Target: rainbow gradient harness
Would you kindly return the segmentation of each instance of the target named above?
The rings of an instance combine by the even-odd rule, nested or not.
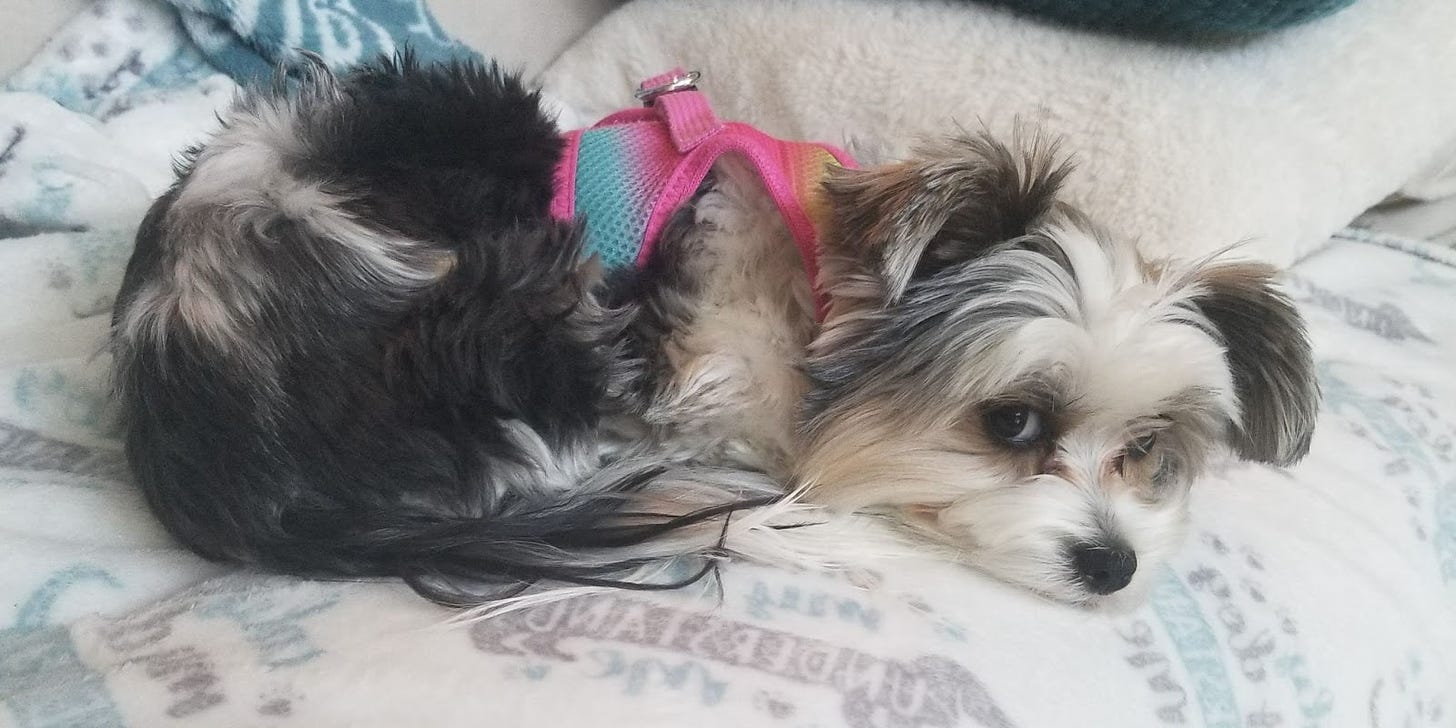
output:
[[[592,127],[563,134],[564,154],[555,171],[551,215],[558,220],[581,220],[585,226],[585,253],[597,256],[608,269],[645,265],[650,260],[660,234],[674,211],[691,199],[714,164],[722,155],[734,153],[749,161],[773,199],[795,241],[811,283],[818,281],[818,243],[829,223],[829,208],[822,182],[837,167],[855,168],[854,159],[836,147],[816,143],[779,140],[743,123],[720,121],[694,83],[699,75],[677,69],[643,81],[636,94],[646,106],[617,112]],[[821,320],[825,304],[821,292],[815,294]]]

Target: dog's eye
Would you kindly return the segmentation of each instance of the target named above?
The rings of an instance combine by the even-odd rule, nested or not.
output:
[[[1156,443],[1157,433],[1153,432],[1132,441],[1127,446],[1125,452],[1125,456],[1133,460],[1140,460],[1144,458],[1149,454]]]
[[[1013,405],[995,408],[987,412],[985,417],[988,429],[995,436],[1014,446],[1021,447],[1027,446],[1042,440],[1045,434],[1045,418],[1041,413],[1030,407],[1022,405]]]

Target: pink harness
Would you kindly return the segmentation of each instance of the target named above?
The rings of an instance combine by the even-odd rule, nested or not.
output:
[[[759,175],[794,238],[811,283],[817,281],[818,242],[829,224],[829,208],[822,182],[834,168],[856,166],[850,155],[830,145],[779,140],[743,123],[720,121],[694,84],[698,75],[676,70],[643,81],[636,94],[647,106],[617,112],[591,128],[565,133],[563,158],[555,171],[551,215],[558,220],[583,220],[586,227],[586,253],[598,256],[607,267],[642,266],[650,259],[659,236],[672,213],[692,198],[714,163],[725,154],[735,153],[748,160]],[[826,312],[822,291],[816,294],[819,318]]]

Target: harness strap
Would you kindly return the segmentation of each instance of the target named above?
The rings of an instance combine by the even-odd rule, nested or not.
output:
[[[821,183],[832,168],[856,166],[850,156],[833,146],[780,140],[742,123],[720,121],[705,97],[694,84],[698,76],[678,69],[644,80],[636,94],[647,106],[616,112],[589,129],[566,133],[563,159],[556,171],[551,216],[562,220],[585,219],[587,250],[609,267],[646,264],[669,217],[693,196],[715,163],[723,154],[734,153],[749,161],[773,199],[797,245],[803,265],[816,288],[817,315],[822,319],[827,302],[818,288],[818,240],[829,223],[829,206]]]

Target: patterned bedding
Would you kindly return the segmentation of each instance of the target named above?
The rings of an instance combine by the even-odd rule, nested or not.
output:
[[[103,341],[109,304],[145,206],[170,180],[170,154],[203,135],[236,88],[167,5],[147,0],[109,0],[73,24],[0,94],[0,727],[103,726],[560,725],[859,727],[938,726],[1456,726],[1456,344],[1456,259],[1448,249],[1350,230],[1291,271],[1290,283],[1313,327],[1326,406],[1310,459],[1290,472],[1232,464],[1196,488],[1193,536],[1144,607],[1127,615],[1092,615],[1045,603],[952,566],[929,563],[856,581],[735,564],[702,594],[602,594],[461,625],[396,584],[307,582],[223,569],[181,552],[161,533],[130,486],[107,401]],[[259,3],[278,12],[370,3]]]

